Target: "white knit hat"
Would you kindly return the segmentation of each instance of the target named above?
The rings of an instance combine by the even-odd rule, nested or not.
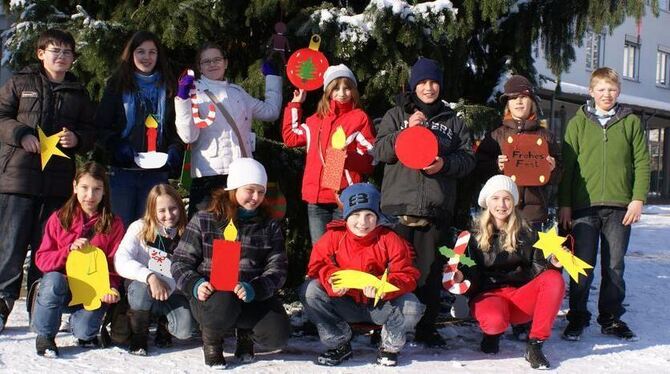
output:
[[[343,64],[337,65],[332,65],[327,68],[324,74],[324,92],[329,84],[334,80],[342,77],[350,79],[353,83],[356,88],[357,82],[355,77],[353,73],[347,66]]]
[[[256,184],[261,185],[265,188],[267,184],[267,175],[265,169],[261,163],[251,158],[240,158],[233,161],[229,166],[229,171],[225,190],[232,190],[250,184]]]
[[[509,192],[512,196],[515,207],[519,202],[519,194],[518,189],[514,181],[510,177],[503,175],[495,175],[489,179],[481,190],[478,199],[478,204],[483,208],[487,208],[486,202],[487,198],[491,195],[499,191],[505,191]]]

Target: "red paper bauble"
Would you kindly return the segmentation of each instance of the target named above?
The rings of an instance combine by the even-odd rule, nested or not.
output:
[[[291,55],[288,61],[286,70],[287,76],[290,81],[295,87],[309,91],[315,90],[323,85],[323,75],[329,66],[329,63],[324,54],[319,51],[320,39],[319,35],[313,35],[308,48],[303,48],[296,51]]]
[[[402,164],[411,169],[422,169],[433,163],[438,153],[438,143],[435,134],[427,128],[422,126],[414,126],[401,131],[396,140],[395,147],[395,151],[398,158]]]

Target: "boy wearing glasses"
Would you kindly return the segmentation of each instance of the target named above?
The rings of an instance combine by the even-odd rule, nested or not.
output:
[[[91,149],[94,141],[93,107],[84,87],[70,71],[75,55],[75,41],[70,33],[50,28],[38,37],[36,55],[42,64],[27,67],[15,73],[0,89],[0,231],[3,235],[0,239],[0,331],[2,331],[15,301],[19,296],[23,264],[29,246],[34,249],[39,247],[44,224],[47,218],[66,201],[72,190],[72,183],[75,173],[75,153],[84,153]],[[47,137],[58,134],[56,147],[70,158],[52,156],[44,166],[41,160],[41,147],[38,126]],[[28,275],[28,289],[40,275],[32,259]],[[30,300],[27,304],[30,312]]]

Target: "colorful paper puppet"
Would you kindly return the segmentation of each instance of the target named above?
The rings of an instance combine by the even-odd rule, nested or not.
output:
[[[449,259],[448,263],[444,266],[442,281],[443,287],[451,293],[460,295],[466,293],[471,285],[471,283],[468,279],[458,283],[453,280],[458,270],[459,263],[470,267],[475,265],[474,261],[468,257],[464,255],[466,249],[470,239],[471,235],[468,231],[461,231],[459,235],[453,250],[446,247],[439,248],[440,253]]]
[[[61,151],[57,146],[63,133],[63,131],[56,134],[50,136],[46,136],[42,129],[38,126],[37,128],[38,132],[38,136],[40,145],[41,169],[44,170],[47,164],[52,156],[58,156],[67,158],[71,158]]]
[[[109,275],[107,260],[105,253],[99,248],[89,245],[83,248],[71,251],[67,257],[66,266],[66,273],[69,286],[72,296],[69,306],[83,304],[84,309],[89,310],[96,310],[101,307],[102,303],[101,298],[107,294],[113,294],[116,292],[110,288]]]
[[[171,261],[169,257],[167,252],[154,247],[149,247],[149,257],[148,268],[153,271],[159,273],[159,274],[168,278],[172,278],[171,269]]]
[[[310,40],[309,47],[300,49],[294,52],[290,57],[287,64],[287,77],[295,87],[309,91],[315,90],[323,85],[323,75],[329,66],[329,63],[324,54],[319,51],[320,41],[320,35],[313,35]]]
[[[213,247],[212,264],[210,276],[210,282],[215,289],[219,291],[233,291],[239,280],[239,264],[241,253],[241,243],[236,240],[238,232],[232,220],[230,220],[223,232],[224,239],[215,239],[213,243]]]
[[[347,155],[346,148],[346,134],[340,125],[333,134],[331,138],[331,146],[326,151],[324,163],[323,175],[321,181],[321,187],[328,188],[339,192],[342,182],[342,177],[344,170],[344,166]]]
[[[339,288],[360,289],[370,286],[374,287],[376,290],[376,294],[374,304],[376,306],[382,294],[398,291],[400,289],[387,281],[388,273],[388,269],[386,269],[381,279],[371,274],[356,270],[341,270],[337,271],[332,274],[333,287]]]
[[[275,24],[274,27],[275,32],[269,40],[267,44],[268,52],[268,56],[274,53],[277,53],[281,56],[283,63],[286,63],[286,52],[290,51],[290,47],[288,39],[285,35],[287,28],[286,24],[280,21]]]
[[[563,267],[575,282],[579,282],[579,274],[586,276],[586,269],[591,269],[594,267],[575,256],[569,251],[563,248],[563,244],[567,238],[559,236],[557,233],[557,227],[556,225],[546,232],[539,232],[539,240],[533,245],[534,247],[542,250],[545,257],[549,258],[552,254]]]
[[[507,156],[508,162],[505,163],[504,174],[512,178],[518,186],[541,186],[547,184],[550,178],[551,168],[547,158],[549,152],[547,143],[543,138],[536,135],[520,134],[508,136],[502,147],[502,153]]]
[[[438,154],[438,143],[435,134],[427,128],[422,126],[414,126],[402,130],[396,139],[395,146],[395,151],[398,158],[402,164],[411,169],[421,170],[434,162]]]

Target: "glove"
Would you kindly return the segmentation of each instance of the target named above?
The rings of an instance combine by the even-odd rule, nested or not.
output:
[[[240,282],[240,283],[244,289],[246,294],[246,297],[242,300],[246,303],[249,303],[254,300],[255,296],[255,292],[253,286],[250,284],[246,282]]]
[[[279,75],[278,69],[274,62],[270,60],[266,60],[262,65],[261,67],[261,71],[264,76],[272,75],[277,76]]]
[[[134,165],[134,158],[137,154],[137,153],[132,146],[128,141],[121,141],[115,148],[114,155],[114,159],[122,166]]]
[[[176,96],[180,98],[185,100],[189,98],[190,90],[194,87],[193,83],[195,78],[191,75],[187,74],[183,74],[181,78],[179,79],[178,84],[177,92]]]

